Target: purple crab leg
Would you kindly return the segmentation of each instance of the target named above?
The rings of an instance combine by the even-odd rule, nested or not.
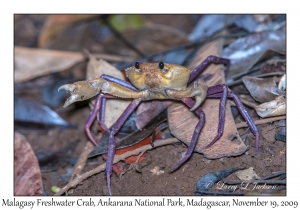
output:
[[[205,122],[205,114],[201,108],[199,106],[194,112],[198,115],[200,119],[198,123],[195,128],[190,144],[186,153],[184,157],[172,168],[170,172],[172,172],[179,168],[182,164],[188,160],[192,154],[196,145],[201,131]],[[191,108],[194,106],[195,102],[190,98],[182,98],[184,99],[180,99],[190,108]]]
[[[128,106],[122,114],[118,119],[112,128],[110,132],[108,147],[107,159],[106,164],[106,171],[107,183],[109,195],[112,195],[110,185],[110,177],[112,173],[113,159],[114,159],[116,144],[114,135],[117,133],[122,126],[126,120],[135,109],[140,103],[143,100],[140,98],[138,99],[134,99]]]
[[[114,82],[115,83],[123,86],[136,92],[137,92],[141,91],[139,90],[132,85],[132,84],[128,82],[112,76],[103,74],[103,75],[100,76],[100,78],[102,78],[110,82]]]
[[[108,129],[104,122],[105,106],[106,98],[117,98],[109,94],[100,93],[97,98],[93,109],[86,123],[85,128],[88,136],[93,143],[97,145],[96,141],[92,136],[90,131],[90,127],[95,119],[99,111],[99,123],[106,131],[110,133],[108,146],[108,150],[106,163],[106,167],[107,183],[109,194],[112,195],[110,185],[110,177],[112,173],[113,161],[115,153],[115,146],[116,148],[115,139],[115,135],[119,130],[129,116],[140,103],[143,99],[136,99],[131,102],[122,114],[118,119],[113,126],[111,130]],[[139,90],[137,89],[130,83],[114,77],[107,75],[101,75],[101,79],[102,78],[106,80],[123,86],[135,92],[139,92]]]
[[[230,65],[230,60],[225,58],[218,57],[216,56],[210,55],[200,64],[191,72],[190,77],[188,83],[192,82],[209,64],[213,63],[220,64],[224,64],[226,67],[225,71],[225,75],[227,75],[229,71]]]
[[[92,135],[89,128],[96,117],[97,112],[100,112],[99,120],[102,127],[110,133],[108,148],[106,167],[107,181],[108,189],[110,196],[111,194],[110,181],[110,176],[112,173],[113,160],[115,152],[115,139],[114,135],[117,133],[124,123],[129,116],[139,104],[141,101],[141,99],[136,99],[131,102],[120,117],[119,118],[114,125],[111,131],[108,129],[104,122],[104,118],[105,104],[106,98],[116,98],[112,96],[107,94],[102,94],[102,93],[97,97],[96,102],[94,108],[86,123],[86,131],[91,141],[96,145],[98,145],[97,144]]]
[[[195,110],[195,112],[200,118],[200,119],[198,123],[195,128],[190,144],[184,158],[182,158],[176,166],[171,169],[171,172],[175,171],[178,168],[191,156],[193,152],[199,137],[201,131],[205,122],[205,115],[202,109],[200,108],[199,108]],[[214,63],[219,64],[223,64],[226,66],[225,73],[227,75],[229,71],[230,65],[230,60],[225,58],[221,58],[216,56],[209,56],[199,65],[191,72],[190,77],[188,83],[191,83],[209,64]],[[223,95],[221,96],[220,109],[219,116],[220,118],[218,126],[218,133],[217,135],[212,142],[207,147],[211,146],[214,142],[218,140],[222,134],[224,129],[225,111],[224,107],[226,103],[227,97],[227,86],[223,85],[225,86],[222,86],[220,91],[217,92],[223,92]],[[185,104],[191,108],[195,103],[192,99],[188,98],[184,98],[182,99],[181,99]]]
[[[102,127],[103,128],[104,128],[106,132],[110,132],[109,128],[106,125],[104,121],[105,113],[106,99],[109,98],[117,98],[117,97],[107,94],[100,93],[98,97],[101,97],[101,106],[99,112],[99,123]]]
[[[239,111],[245,120],[256,139],[256,152],[258,152],[259,144],[259,133],[257,128],[252,119],[248,113],[246,109],[238,97],[232,91],[228,91],[227,96],[229,98],[235,99],[234,100],[236,105]],[[222,98],[224,94],[222,92],[222,85],[218,85],[210,87],[209,86],[207,93],[207,98]],[[221,109],[224,109],[225,111],[225,106]],[[211,146],[212,144],[210,143],[209,145]]]
[[[98,97],[100,96],[101,98],[101,107],[99,111],[99,124],[107,131],[105,132],[109,132],[109,130],[105,124],[104,122],[105,112],[106,101],[106,97],[103,97],[104,94],[102,92]]]
[[[104,96],[101,94],[99,94],[95,102],[94,107],[85,124],[85,129],[87,134],[89,138],[93,143],[95,145],[97,145],[97,143],[93,136],[92,135],[90,129],[91,126],[96,117],[98,111],[100,110],[102,98]]]
[[[97,140],[95,140],[91,133],[90,128],[97,115],[98,111],[100,114],[99,118],[100,118],[99,122],[104,129],[108,132],[110,131],[104,123],[104,119],[105,105],[106,98],[115,98],[115,97],[108,94],[102,94],[102,93],[98,95],[93,109],[90,115],[85,124],[85,129],[87,134],[89,138],[94,144],[95,145],[97,145]]]
[[[205,147],[204,147],[205,149],[208,148],[214,144],[222,135],[224,130],[225,118],[226,103],[228,90],[227,86],[223,84],[223,85],[212,86],[214,87],[208,89],[212,92],[214,91],[217,93],[221,92],[219,108],[219,118],[217,134],[213,140]]]
[[[89,138],[94,144],[95,145],[97,145],[97,142],[93,137],[91,133],[90,128],[97,115],[98,111],[99,113],[99,122],[102,127],[107,131],[105,132],[110,132],[108,128],[105,124],[104,122],[105,108],[106,98],[117,98],[113,96],[112,95],[100,93],[97,98],[93,109],[90,115],[85,124],[85,129],[87,134]],[[109,75],[101,75],[101,78],[105,79],[105,80],[119,84],[132,90],[138,92],[139,90],[137,89],[130,83],[114,77]]]

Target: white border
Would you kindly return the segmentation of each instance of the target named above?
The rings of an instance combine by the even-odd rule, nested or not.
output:
[[[0,148],[1,182],[2,188],[0,192],[0,201],[2,206],[2,199],[13,199],[13,109],[13,13],[103,13],[107,14],[114,13],[155,13],[159,14],[170,13],[184,14],[185,13],[249,13],[287,13],[287,64],[288,72],[287,76],[288,92],[288,109],[287,134],[288,138],[287,147],[287,177],[287,197],[260,197],[261,200],[291,201],[299,200],[299,172],[299,141],[298,126],[300,121],[298,100],[300,94],[298,90],[298,86],[300,78],[299,37],[299,12],[297,8],[296,1],[293,2],[268,0],[262,1],[253,0],[235,1],[214,0],[208,1],[173,1],[167,2],[154,0],[150,1],[119,1],[115,0],[111,1],[80,1],[78,5],[77,1],[35,1],[29,0],[25,1],[1,2],[1,16],[0,21],[1,31],[0,35],[1,51],[1,78],[2,102],[0,111],[1,113],[1,144]],[[206,200],[232,200],[232,197],[205,197]],[[34,200],[39,199],[36,197],[16,197],[17,200]],[[255,200],[255,197],[239,197],[236,199],[245,200]],[[135,199],[130,197],[114,197],[113,200],[122,199]],[[78,197],[68,197],[68,200],[78,201]],[[54,198],[60,200],[65,200],[66,197]],[[162,197],[149,197],[154,200]],[[92,197],[96,201],[100,197]],[[137,209],[142,207],[130,207],[130,208]],[[52,199],[50,198],[38,197],[42,199]],[[66,207],[55,207],[61,209]],[[157,208],[166,208],[164,207],[154,207]],[[35,207],[35,209],[43,209]]]

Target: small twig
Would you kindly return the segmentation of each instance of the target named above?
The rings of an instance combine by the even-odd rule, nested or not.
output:
[[[145,57],[144,53],[143,53],[133,44],[124,37],[120,32],[115,29],[113,25],[111,25],[109,21],[108,21],[106,17],[103,17],[103,21],[117,38],[121,40],[125,45],[131,49],[140,56],[143,57]]]
[[[145,150],[146,151],[142,151],[137,158],[134,164],[137,165],[139,160],[140,160],[141,156],[147,151]]]
[[[140,153],[145,151],[150,150],[153,148],[169,144],[172,144],[178,142],[178,139],[174,138],[168,138],[170,139],[160,140],[162,141],[156,140],[154,143],[154,147],[153,147],[150,145],[146,145],[144,146],[131,151],[129,151],[123,154],[119,155],[115,155],[113,163],[116,163],[124,159],[133,155],[136,155]],[[54,195],[61,195],[70,189],[75,187],[84,180],[93,175],[101,172],[105,170],[106,168],[106,163],[104,163],[96,168],[89,171],[81,175],[78,175],[75,179],[70,182],[65,186],[58,192]]]
[[[108,54],[94,53],[96,54],[92,54],[92,56],[98,59],[102,59],[114,62],[132,62],[136,60],[136,58],[125,56],[114,55]]]
[[[270,72],[272,73],[268,73],[257,75],[255,75],[255,77],[260,78],[272,76],[280,76],[286,74],[286,72]],[[239,80],[234,80],[236,81],[226,83],[226,84],[228,87],[231,86],[239,84],[243,82],[242,79],[237,79]],[[252,73],[250,72],[245,72],[248,73]],[[243,71],[242,73],[244,73]]]
[[[279,172],[275,174],[274,174],[261,178],[261,180],[265,180],[273,178],[279,176],[286,174],[286,173],[284,170],[283,172]]]
[[[183,173],[185,169],[188,165],[186,164],[182,170]]]
[[[79,157],[77,162],[75,166],[74,165],[74,169],[69,181],[70,183],[74,178],[74,177],[81,173],[85,166],[88,156],[94,147],[94,146],[91,141],[87,141],[85,146],[80,156]]]
[[[277,172],[272,172],[271,174],[284,173],[286,173],[286,171],[275,171]]]
[[[256,104],[242,98],[240,98],[241,102],[245,105],[251,108],[255,108],[254,109],[258,106]]]
[[[79,157],[77,162],[76,163],[74,167],[74,169],[70,177],[69,182],[72,182],[78,175],[82,173],[82,171],[84,168],[86,164],[86,161],[90,152],[91,152],[94,146],[89,140],[88,142],[87,140],[86,145],[83,150]],[[73,192],[72,189],[68,192],[71,193]],[[68,193],[67,191],[66,194]]]
[[[98,59],[102,59],[113,62],[131,62],[135,61],[136,58],[125,56],[116,55],[108,54],[103,54],[99,53],[95,54],[96,53],[91,53],[86,49],[83,50],[85,54],[88,58],[93,57],[97,58]]]
[[[124,171],[120,173],[119,178],[122,179],[122,176],[128,171],[132,170],[134,166],[135,167],[136,167],[138,163],[138,162],[141,157],[146,151],[142,151],[137,158],[135,162],[130,165],[129,168],[128,168]]]
[[[286,115],[283,116],[275,117],[273,117],[264,119],[256,120],[254,122],[255,125],[258,125],[268,123],[275,121],[277,121],[281,120],[286,119]],[[236,125],[237,129],[244,127],[248,127],[248,124],[246,122],[242,122],[237,124]]]

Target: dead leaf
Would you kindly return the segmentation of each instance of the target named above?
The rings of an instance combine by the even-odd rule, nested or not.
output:
[[[205,37],[209,37],[211,36],[218,31],[219,31],[226,26],[227,19],[231,18],[229,22],[232,23],[232,16],[225,15],[219,14],[207,14],[200,18],[197,23],[193,30],[189,35],[189,39],[193,41],[198,40]],[[215,27],[210,27],[213,25]]]
[[[286,54],[286,32],[283,30],[276,31],[271,31],[252,34],[248,36],[240,38],[231,44],[226,48],[225,48],[223,56],[231,60],[231,68],[228,76],[230,76],[242,72],[249,70],[252,67],[270,51],[273,51],[282,54]]]
[[[45,15],[28,15],[22,14],[24,15],[18,15],[14,14],[14,21],[13,25],[14,29],[14,46],[24,46],[31,47],[35,46],[39,35],[39,24],[35,24],[38,22],[43,22],[45,18]]]
[[[176,28],[170,27],[172,26],[154,24],[156,25],[147,26],[140,29],[130,29],[122,32],[122,36],[126,37],[127,41],[131,43],[141,52],[145,54],[150,54],[158,52],[163,51],[172,47],[189,42],[187,36]],[[121,40],[115,38],[115,35],[111,35],[101,41],[101,43],[105,49],[109,52],[113,54],[128,56],[132,57],[138,55],[134,51],[130,49],[126,46],[124,44]]]
[[[14,138],[14,196],[30,196],[35,195],[39,196],[43,195],[43,187],[41,175],[39,165],[36,157],[30,145],[24,136],[16,132],[15,131]]]
[[[286,74],[284,74],[281,78],[278,85],[278,89],[282,90],[282,91],[286,90]]]
[[[212,36],[217,32],[221,30],[230,25],[234,25],[238,26],[238,27],[246,30],[252,32],[256,29],[258,24],[255,20],[253,16],[254,15],[246,14],[241,15],[237,14],[232,14],[228,15],[220,14],[207,14],[202,17],[198,20],[197,24],[194,28],[194,29],[190,34],[189,36],[190,40],[194,41],[203,38]]]
[[[122,73],[117,69],[113,66],[107,62],[103,60],[97,60],[95,57],[91,56],[87,68],[87,80],[92,79],[99,78],[102,74],[106,74],[123,80],[125,79]],[[117,99],[109,99],[106,101],[105,116],[105,123],[109,129],[110,126],[111,127],[124,111],[131,101],[132,100],[121,99],[115,98]],[[92,102],[93,105],[95,101],[95,98]]]
[[[167,121],[167,111],[163,111],[161,114],[157,115],[143,127],[140,129],[138,129],[133,120],[136,115],[131,115],[122,126],[122,128],[115,136],[118,140],[116,143],[116,149],[121,150],[124,148],[126,149],[122,151],[127,151],[129,147],[133,148],[137,148],[150,143],[153,136],[152,135],[154,130],[160,131],[160,126],[163,122]],[[95,146],[89,156],[90,157],[96,156],[100,154],[107,153],[108,147],[109,138],[110,134],[106,132],[102,136],[99,141],[97,146]],[[153,137],[153,141],[161,135],[159,133]]]
[[[44,47],[47,42],[53,37],[60,32],[65,28],[75,23],[80,21],[85,20],[99,16],[100,15],[88,14],[79,14],[81,15],[75,14],[68,14],[66,15],[49,15],[46,20],[45,22],[39,38],[38,45],[40,47]]]
[[[31,130],[46,129],[46,130],[56,128],[75,128],[77,127],[69,123],[60,117],[56,112],[52,110],[48,107],[39,103],[21,97],[15,96],[14,99],[15,106],[14,107],[14,120],[16,128],[20,130],[27,130],[27,129]]]
[[[278,96],[284,92],[277,88],[277,85],[273,78],[260,78],[249,76],[244,76],[242,79],[243,82],[253,98],[257,101],[261,103],[268,102],[273,100]]]
[[[195,16],[188,14],[175,15],[173,14],[143,14],[141,15],[140,15],[144,20],[146,24],[151,25],[159,24],[160,25],[167,25],[176,28],[181,31],[185,31],[189,32],[192,31],[195,26],[195,22],[197,18],[195,20]]]
[[[137,109],[136,113],[137,115],[138,116],[134,117],[134,120],[138,129],[142,129],[143,128],[152,120],[159,115],[162,115],[162,113],[166,108],[172,104],[172,101],[169,100],[161,101],[154,100],[154,101],[143,102]]]
[[[201,132],[197,143],[195,149],[196,152],[203,153],[208,158],[219,158],[227,156],[234,156],[239,155],[245,152],[247,148],[241,139],[237,132],[234,120],[231,113],[229,103],[226,104],[225,125],[223,134],[217,142],[208,149],[202,149],[212,141],[217,134],[218,121],[219,117],[219,106],[220,100],[214,99],[206,99],[201,107],[204,111],[206,115],[206,122]],[[196,125],[199,121],[199,118],[193,113],[182,103],[175,103],[168,108],[168,114],[169,127],[173,135],[180,140],[189,145]],[[203,47],[195,58],[193,62],[190,66],[190,70],[194,68],[210,55],[220,55],[219,41],[214,41]],[[218,84],[224,84],[224,72],[222,69],[221,65],[212,64],[206,69],[205,73],[213,74],[212,78],[207,83],[208,86],[212,86]]]
[[[14,65],[15,69],[14,74],[14,79],[15,83],[19,83],[41,76],[53,73],[62,71],[85,59],[83,53],[68,52],[58,51],[52,50],[38,49],[19,47],[14,47]]]
[[[236,176],[241,180],[245,181],[249,181],[255,179],[260,179],[260,178],[255,172],[253,167],[251,167],[249,168],[241,171],[237,171],[236,174]]]
[[[255,109],[258,115],[263,118],[268,117],[272,117],[276,116],[285,115],[286,113],[286,97],[282,95],[277,97],[276,98],[276,99],[272,101],[266,102],[255,107]]]
[[[286,60],[284,59],[271,59],[265,62],[265,63],[261,65],[260,70],[261,74],[264,74],[278,72],[285,72],[286,70]]]

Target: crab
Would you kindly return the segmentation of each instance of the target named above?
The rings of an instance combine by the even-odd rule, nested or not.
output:
[[[180,65],[161,62],[157,63],[142,63],[136,62],[135,65],[126,69],[126,75],[130,82],[125,81],[108,75],[102,75],[98,78],[92,80],[80,81],[70,84],[66,84],[60,87],[58,90],[64,89],[72,95],[65,101],[64,108],[77,101],[86,100],[94,96],[98,95],[93,109],[85,125],[86,132],[90,140],[97,146],[97,142],[91,134],[90,128],[98,113],[99,113],[99,122],[105,131],[109,132],[109,139],[106,166],[106,174],[108,191],[111,196],[110,178],[116,146],[116,140],[115,136],[126,120],[139,104],[144,101],[169,99],[180,100],[190,108],[200,119],[195,128],[190,144],[184,157],[172,168],[170,172],[174,171],[190,158],[193,152],[202,128],[205,122],[205,114],[199,105],[207,98],[220,98],[218,130],[214,139],[205,148],[211,147],[221,136],[224,130],[225,108],[227,98],[233,99],[239,111],[249,126],[256,139],[256,151],[258,151],[259,141],[259,133],[256,126],[238,97],[232,92],[228,88],[225,84],[216,85],[208,88],[204,81],[196,78],[210,63],[225,64],[225,72],[229,72],[230,60],[214,56],[209,56],[198,66],[192,71]],[[105,125],[104,119],[105,103],[107,98],[117,98],[129,98],[133,100],[110,129]]]

